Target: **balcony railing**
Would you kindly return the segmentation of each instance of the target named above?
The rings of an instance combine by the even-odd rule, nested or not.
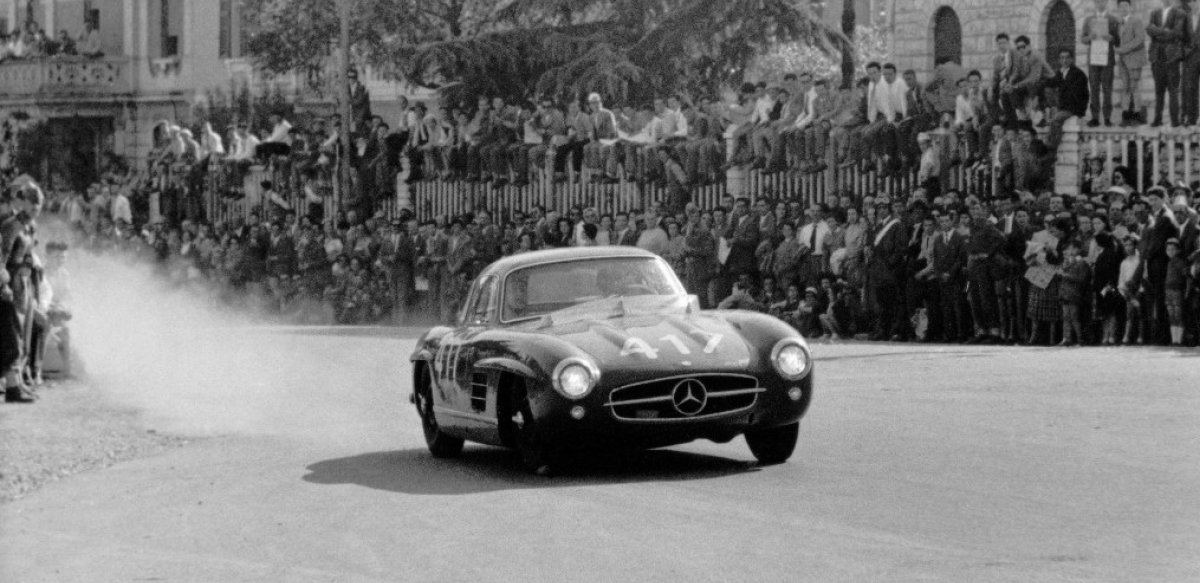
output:
[[[67,57],[7,61],[0,64],[0,99],[29,98],[95,97],[128,94],[133,91],[130,60],[122,57],[99,59],[90,59]]]

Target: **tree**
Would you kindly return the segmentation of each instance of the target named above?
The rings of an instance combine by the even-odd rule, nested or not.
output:
[[[711,95],[724,85],[740,83],[752,58],[780,42],[804,42],[832,55],[851,47],[845,34],[815,17],[804,0],[511,0],[507,2],[480,0],[346,0],[355,3],[353,56],[387,77],[441,90],[456,100],[487,94],[523,99],[539,94],[574,97],[595,90],[611,98],[634,99],[680,90]],[[249,49],[261,67],[272,73],[323,67],[336,29],[332,0],[246,0],[250,32]]]

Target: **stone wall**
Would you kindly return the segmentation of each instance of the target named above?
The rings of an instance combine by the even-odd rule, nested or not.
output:
[[[918,71],[920,79],[929,80],[934,64],[934,17],[939,8],[947,5],[957,14],[962,30],[963,66],[968,69],[980,69],[986,82],[990,82],[995,35],[1005,31],[1012,38],[1024,34],[1031,39],[1033,49],[1044,56],[1046,42],[1046,22],[1050,7],[1058,0],[896,0],[895,5],[895,37],[892,61],[902,70],[910,68]],[[1075,19],[1076,41],[1080,40],[1084,19],[1094,11],[1094,0],[1064,0],[1071,9]],[[1134,11],[1147,21],[1149,12],[1160,7],[1159,0],[1134,0]],[[1141,91],[1147,106],[1152,105],[1153,89],[1149,68],[1144,68],[1142,75]],[[1077,63],[1085,68],[1086,46],[1077,43]],[[1114,84],[1114,95],[1121,91],[1122,84],[1118,74]],[[1115,11],[1116,0],[1110,0],[1110,10]]]

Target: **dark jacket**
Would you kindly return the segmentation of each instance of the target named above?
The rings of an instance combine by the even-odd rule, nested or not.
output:
[[[933,252],[933,269],[940,282],[943,275],[948,275],[948,283],[960,282],[963,278],[966,262],[965,241],[964,236],[953,231],[948,244],[945,239],[944,234],[939,233],[935,241]]]
[[[877,237],[887,223],[882,223],[868,235],[867,246],[870,250],[867,270],[873,284],[877,286],[895,286],[903,279],[907,247],[908,243],[903,222],[898,222],[881,237]]]
[[[1177,62],[1182,59],[1184,41],[1187,35],[1188,22],[1186,13],[1182,10],[1177,8],[1171,8],[1166,21],[1163,21],[1163,14],[1167,9],[1161,8],[1151,12],[1149,22],[1147,26],[1147,33],[1152,42],[1149,51],[1149,59],[1152,64]]]
[[[1050,82],[1050,86],[1057,88],[1059,93],[1059,108],[1078,117],[1083,117],[1087,112],[1089,101],[1089,85],[1087,75],[1078,67],[1072,64],[1065,73],[1060,69],[1055,71],[1055,76]]]

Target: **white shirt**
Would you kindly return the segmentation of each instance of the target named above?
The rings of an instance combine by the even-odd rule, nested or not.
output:
[[[122,219],[128,224],[132,224],[132,217],[129,200],[123,193],[119,193],[112,199],[111,206],[111,212],[114,222]]]
[[[668,138],[677,137],[687,137],[689,130],[687,119],[679,110],[666,109],[662,117],[662,126],[661,131],[662,137]]]
[[[974,120],[977,114],[971,101],[965,93],[961,93],[956,96],[955,117],[955,123],[958,125],[963,125]]]
[[[894,114],[898,114],[901,119],[908,117],[906,96],[908,89],[907,85],[901,77],[897,76],[895,80],[888,85],[888,89],[891,108]],[[894,116],[889,118],[894,120]]]
[[[817,97],[817,93],[815,87],[805,93],[804,110],[796,119],[794,123],[794,127],[799,128],[804,128],[811,124],[815,117],[814,104]]]
[[[1137,290],[1127,290],[1128,283],[1131,283],[1141,261],[1139,254],[1135,253],[1134,255],[1130,256],[1123,260],[1120,266],[1118,285],[1118,290],[1124,295],[1128,293],[1136,293]]]
[[[291,140],[289,133],[292,127],[290,123],[285,120],[281,120],[278,124],[275,125],[270,136],[262,141],[267,142],[290,144]]]
[[[770,119],[770,115],[777,101],[769,96],[763,96],[756,101],[754,113],[751,119],[751,123],[767,123]]]
[[[894,120],[894,110],[892,106],[887,82],[881,78],[878,83],[873,82],[869,84],[868,89],[867,116],[869,122],[873,123],[881,116],[888,121]]]
[[[812,249],[812,255],[817,256],[823,256],[826,254],[831,232],[825,221],[819,221],[815,223],[810,223],[802,227],[797,235],[797,240],[803,247],[808,247],[812,241],[814,225],[816,229],[816,245]]]

